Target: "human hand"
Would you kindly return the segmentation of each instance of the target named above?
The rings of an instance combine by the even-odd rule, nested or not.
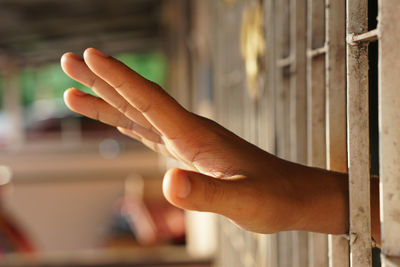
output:
[[[153,150],[186,164],[192,170],[171,169],[164,175],[163,192],[168,201],[177,206],[185,209],[214,212],[226,216],[245,229],[257,232],[266,233],[295,229],[297,220],[301,216],[296,211],[296,194],[290,183],[282,172],[282,162],[266,152],[240,138],[216,123],[187,111],[162,89],[158,85],[147,80],[120,62],[91,47],[84,52],[83,59],[71,53],[65,53],[60,61],[64,72],[72,78],[91,88],[99,97],[92,96],[73,88],[67,90],[64,95],[67,106],[73,111],[116,127],[122,133],[138,140]]]

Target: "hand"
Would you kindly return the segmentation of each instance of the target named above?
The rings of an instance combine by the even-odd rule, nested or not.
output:
[[[83,59],[71,53],[64,54],[61,63],[64,72],[72,78],[91,88],[100,97],[98,98],[75,89],[70,89],[65,92],[65,102],[72,111],[117,127],[120,132],[138,140],[153,150],[186,164],[192,171],[173,169],[166,173],[163,184],[163,192],[168,201],[177,206],[186,209],[215,212],[224,215],[246,229],[258,232],[269,233],[292,228],[295,221],[292,210],[295,201],[288,196],[294,195],[287,180],[278,172],[274,173],[268,164],[280,164],[270,154],[245,141],[216,123],[187,111],[157,85],[147,80],[118,61],[93,48],[89,48],[84,53]]]

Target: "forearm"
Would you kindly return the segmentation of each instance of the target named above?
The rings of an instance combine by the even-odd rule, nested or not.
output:
[[[349,204],[348,181],[348,175],[316,168],[308,167],[286,161],[282,161],[281,166],[292,187],[294,197],[293,198],[295,210],[294,214],[296,223],[291,230],[299,230],[325,233],[336,234],[344,234],[349,232]],[[379,180],[374,177],[371,181],[371,228],[372,236],[377,243],[380,243],[379,195]]]

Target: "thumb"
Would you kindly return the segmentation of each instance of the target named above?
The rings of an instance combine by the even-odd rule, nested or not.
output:
[[[165,174],[163,184],[163,193],[167,200],[172,204],[178,207],[191,210],[215,212],[230,217],[236,217],[235,213],[247,204],[240,200],[240,192],[243,191],[243,183],[238,179],[233,180],[219,179],[195,172],[178,169],[171,169]]]

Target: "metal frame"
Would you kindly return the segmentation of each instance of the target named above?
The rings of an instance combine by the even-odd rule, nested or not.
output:
[[[371,237],[369,149],[368,64],[368,44],[379,40],[379,67],[380,179],[382,234],[382,261],[385,266],[400,266],[400,250],[398,243],[400,232],[400,167],[400,151],[397,146],[400,138],[400,117],[398,109],[400,103],[399,76],[396,70],[400,69],[400,55],[395,48],[400,42],[400,21],[397,17],[400,12],[400,6],[397,0],[379,0],[379,24],[377,29],[367,30],[368,0],[296,0],[280,1],[266,0],[265,5],[266,48],[266,88],[255,108],[246,108],[246,118],[253,117],[247,127],[258,130],[258,136],[246,132],[241,134],[268,151],[290,160],[336,171],[349,173],[349,216],[350,228],[349,235],[330,236],[328,241],[325,235],[292,232],[275,235],[259,235],[243,234],[238,230],[224,226],[225,230],[230,229],[229,235],[239,235],[245,251],[255,249],[254,253],[243,254],[242,264],[254,263],[258,266],[315,266],[346,267],[371,266]],[[235,130],[241,122],[223,118]],[[232,6],[244,6],[250,2],[236,1]],[[229,266],[242,266],[234,260],[228,260]],[[230,114],[235,114],[231,104],[227,108]],[[253,105],[245,99],[243,105]],[[306,250],[300,248],[309,242]]]
[[[325,95],[325,59],[324,54],[326,53],[325,36],[325,5],[324,1],[318,0],[308,0],[307,46],[307,91],[308,99],[307,103],[308,113],[308,164],[315,167],[326,168],[326,138],[325,134],[326,130]],[[328,246],[327,235],[313,233],[309,233],[309,267],[328,267]]]
[[[397,48],[400,42],[400,22],[398,15],[400,12],[400,6],[397,0],[380,0],[379,3],[379,60],[379,124],[380,140],[380,194],[381,216],[382,248],[382,262],[384,267],[395,266],[400,267],[400,248],[399,243],[400,231],[400,150],[398,146],[400,139],[400,114],[399,110],[400,92],[399,86],[400,82],[398,71],[400,68],[400,54]]]
[[[370,198],[370,174],[369,125],[369,107],[368,96],[369,92],[368,75],[368,42],[356,43],[347,41],[347,121],[348,155],[349,183],[350,236],[350,261],[352,267],[366,267],[372,265]],[[355,35],[362,34],[368,30],[368,0],[359,0],[361,1],[347,0],[347,19],[346,28],[347,40]]]
[[[327,162],[327,169],[344,173],[347,173],[347,155],[346,132],[346,64],[345,52],[346,50],[345,37],[345,1],[325,0],[325,19],[326,23],[325,44],[324,48],[325,52],[326,92],[326,140]],[[344,236],[331,235],[328,237],[329,257],[329,267],[345,267],[349,266],[349,244],[348,239]]]

